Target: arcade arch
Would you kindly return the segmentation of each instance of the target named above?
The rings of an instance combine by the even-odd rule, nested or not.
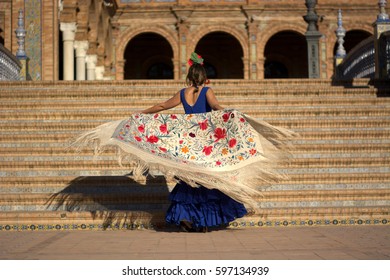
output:
[[[172,47],[164,37],[156,33],[150,32],[144,32],[132,38],[127,45],[124,52],[124,58],[125,62],[124,67],[124,79],[174,79],[173,52]]]
[[[243,50],[239,41],[232,35],[228,33],[216,31],[207,34],[200,39],[196,46],[195,51],[200,54],[205,60],[205,67],[209,78],[214,79],[243,79],[244,77]]]
[[[308,78],[307,45],[306,38],[298,32],[287,30],[285,31],[281,31],[273,35],[266,44],[264,50],[264,79],[275,78]]]

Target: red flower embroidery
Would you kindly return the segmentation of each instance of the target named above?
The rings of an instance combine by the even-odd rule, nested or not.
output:
[[[237,142],[235,138],[231,139],[230,139],[228,143],[229,147],[232,148],[237,144]]]
[[[208,122],[207,118],[205,121],[201,122],[198,123],[200,127],[201,130],[205,130],[209,127],[208,126],[207,120]]]
[[[163,133],[168,133],[167,129],[167,125],[166,124],[162,124],[161,126],[160,124],[160,131]]]
[[[160,150],[165,153],[166,151],[167,153],[167,149],[162,147],[159,147]]]
[[[137,136],[133,137],[139,142],[141,142],[143,140],[139,137]]]
[[[245,122],[245,119],[244,118],[240,118],[241,123],[242,122]]]
[[[154,144],[152,143],[157,143],[159,139],[157,136],[151,135],[153,136],[147,136],[146,139],[147,137],[147,142],[151,143]]]
[[[179,140],[179,144],[182,144],[183,142],[183,140]]]
[[[138,130],[140,133],[144,133],[145,132],[145,128],[144,125],[140,125],[138,128]]]
[[[218,128],[216,128],[214,132],[214,137],[216,138],[215,142],[216,142],[220,140],[225,138],[226,136],[226,129]]]
[[[248,152],[252,155],[254,155],[258,152],[254,149],[252,149]]]
[[[223,113],[223,118],[224,122],[227,122],[228,121],[230,117],[230,113],[225,113],[224,115]]]
[[[207,156],[211,154],[213,147],[214,146],[205,146],[203,149],[203,151],[205,154]]]
[[[222,162],[218,161],[216,163],[217,166],[221,165],[221,163]]]
[[[177,116],[173,114],[169,117],[171,117],[171,119],[177,119]]]
[[[155,119],[158,118],[159,114],[155,114],[154,117]]]

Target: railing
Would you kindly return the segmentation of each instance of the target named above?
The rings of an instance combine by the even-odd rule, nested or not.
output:
[[[21,63],[18,60],[15,56],[0,43],[0,81],[3,80],[19,80],[20,78],[20,71],[22,67]]]
[[[374,36],[371,36],[360,43],[351,50],[340,65],[338,65],[336,73],[338,79],[343,79],[366,78],[375,78],[375,57]]]
[[[379,68],[381,73],[379,73],[379,77],[381,78],[385,78],[389,79],[390,77],[390,31],[389,31],[382,33],[379,39],[379,48],[378,46],[379,52],[379,57],[381,58],[379,61]]]

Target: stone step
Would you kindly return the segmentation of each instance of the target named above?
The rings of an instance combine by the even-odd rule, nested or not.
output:
[[[272,87],[305,87],[322,86],[329,87],[329,85],[336,87],[365,87],[372,86],[379,87],[382,85],[386,85],[386,81],[374,80],[375,81],[365,78],[359,78],[352,81],[349,80],[345,81],[334,81],[331,79],[310,79],[304,78],[298,79],[275,79],[253,80],[231,79],[214,79],[210,82],[213,84],[223,85],[227,87],[248,85]],[[64,88],[85,86],[89,88],[92,86],[100,86],[104,87],[111,86],[122,86],[126,87],[131,86],[142,86],[153,87],[172,86],[184,85],[184,80],[149,80],[141,79],[139,80],[122,80],[118,81],[114,80],[79,81],[34,81],[34,83],[27,81],[1,81],[3,86],[9,88],[15,87],[18,88],[22,87],[29,88],[45,88],[53,86],[57,88],[66,87]]]
[[[357,128],[380,127],[389,128],[390,124],[390,116],[374,116],[370,117],[364,116],[347,116],[342,118],[335,116],[316,116],[309,118],[296,117],[266,118],[260,118],[258,111],[256,114],[249,114],[255,118],[257,117],[273,125],[292,129],[317,128]],[[76,131],[83,131],[95,128],[96,126],[116,119],[111,119],[89,120],[87,119],[81,120],[70,120],[66,121],[60,120],[36,120],[14,121],[0,120],[0,131],[65,131],[69,130]]]
[[[245,106],[253,105],[260,106],[285,107],[308,106],[344,106],[348,107],[361,106],[383,106],[388,107],[390,100],[385,98],[380,99],[375,96],[361,97],[357,97],[352,99],[348,96],[342,97],[337,96],[332,98],[325,95],[324,96],[299,98],[298,97],[280,98],[269,96],[260,97],[256,96],[251,96],[232,98],[218,96],[218,99],[223,106],[228,107],[232,107],[238,104]],[[92,110],[99,108],[112,108],[127,109],[130,107],[145,107],[161,101],[161,99],[155,98],[145,98],[141,97],[137,98],[112,99],[108,99],[102,98],[91,100],[73,100],[65,99],[57,100],[37,99],[27,100],[23,99],[16,101],[14,99],[8,100],[2,100],[1,108],[9,110],[44,110],[48,109],[55,110],[73,109]]]
[[[280,171],[288,176],[288,181],[301,183],[306,182],[312,183],[315,182],[331,182],[329,183],[342,182],[350,183],[357,182],[366,182],[373,181],[377,182],[379,177],[380,180],[389,181],[390,174],[390,167],[386,166],[367,166],[355,167],[352,166],[348,167],[324,167],[302,168],[290,168],[280,169]],[[85,168],[74,169],[66,168],[66,165],[59,165],[58,167],[50,169],[46,168],[37,168],[32,165],[27,168],[3,168],[0,172],[0,178],[12,177],[13,176],[21,178],[20,180],[24,180],[23,176],[32,180],[36,177],[59,177],[63,176],[68,177],[110,176],[124,176],[129,174],[129,170],[126,166],[120,167],[116,165],[107,164],[107,165],[102,164],[96,168]]]
[[[50,91],[49,93],[43,94],[41,92],[24,94],[17,92],[2,96],[2,100],[7,101],[16,100],[14,98],[28,100],[43,100],[48,99],[53,100],[61,100],[68,99],[87,103],[89,100],[99,98],[111,98],[111,100],[122,99],[126,98],[128,104],[132,104],[132,100],[135,100],[141,97],[145,99],[153,98],[154,103],[163,101],[173,96],[175,92],[166,93],[168,92],[152,92],[148,91],[135,93],[131,95],[129,92],[104,92],[100,91],[94,92],[86,92],[84,90],[79,92],[75,91],[54,92]],[[368,94],[364,91],[360,92],[356,91],[344,92],[341,93],[333,90],[326,91],[322,91],[319,93],[314,93],[304,89],[300,90],[287,90],[271,92],[270,91],[264,92],[254,92],[251,90],[236,90],[225,92],[220,91],[216,94],[217,98],[222,100],[225,98],[244,98],[248,96],[253,98],[256,97],[260,98],[263,97],[283,98],[287,97],[308,98],[312,97],[313,95],[333,97],[334,96],[340,97],[340,94],[350,98],[363,96],[368,97],[370,96],[375,97],[375,92]]]
[[[369,139],[390,139],[390,128],[362,128],[358,130],[352,129],[335,129],[334,131],[328,130],[330,131],[316,129],[312,129],[312,131],[295,130],[299,135],[294,143],[297,144],[297,141],[304,141],[309,144],[311,140],[340,140]],[[45,141],[46,143],[62,141],[64,149],[65,145],[79,134],[78,132],[69,133],[59,132],[53,132],[46,130],[34,132],[35,131],[26,131],[22,133],[6,130],[8,131],[2,131],[2,135],[0,137],[0,143],[13,143],[17,142],[21,143],[26,142],[38,142]]]
[[[94,119],[99,120],[103,118],[108,120],[109,118],[116,119],[124,118],[132,113],[131,112],[130,108],[122,109],[109,108],[111,109],[98,109],[85,111],[75,110],[65,110],[61,111],[55,110],[26,111],[18,110],[3,110],[0,114],[0,120],[14,121],[25,120],[38,120],[42,121],[47,120],[73,120]],[[268,117],[293,117],[297,116],[302,118],[306,117],[337,116],[341,118],[345,116],[368,117],[377,116],[381,116],[390,118],[390,102],[388,108],[366,107],[356,107],[348,108],[344,107],[336,108],[307,107],[289,108],[283,108],[261,107],[261,114],[263,118]],[[239,105],[236,108],[244,112],[253,112],[254,108],[252,104],[247,109]]]
[[[134,211],[106,210],[104,211],[79,211],[75,212],[61,211],[30,211],[26,212],[14,211],[4,211],[0,212],[0,224],[1,230],[66,230],[117,229],[121,228],[130,229],[134,229],[151,228],[165,226],[164,215],[164,211]],[[380,224],[388,224],[388,207],[318,207],[314,208],[308,207],[303,207],[298,209],[270,209],[260,210],[259,213],[238,219],[230,224],[231,227],[249,227],[256,226],[260,227],[273,226],[299,226],[326,225],[331,224],[335,225]]]
[[[293,153],[295,157],[304,154],[309,157],[318,155],[318,157],[352,157],[358,154],[370,157],[385,155],[390,152],[390,141],[378,141],[374,139],[364,141],[364,145],[357,143],[348,143],[348,141],[341,141],[337,140],[321,141],[307,141],[293,141],[294,145]],[[85,149],[76,154],[73,150],[67,149],[66,143],[53,140],[49,140],[45,143],[40,143],[38,140],[35,144],[33,140],[21,141],[15,144],[15,141],[9,142],[2,141],[0,136],[0,155],[15,156],[21,155],[30,156],[39,155],[62,156],[66,155],[73,156],[91,156],[92,152],[91,150]],[[107,149],[105,153],[106,157],[115,156],[115,149]],[[27,139],[35,139],[33,138],[24,138]]]
[[[115,159],[107,160],[107,159],[94,162],[92,157],[82,158],[78,157],[67,157],[65,160],[57,157],[42,157],[36,160],[29,161],[28,159],[18,158],[20,160],[15,160],[15,158],[9,157],[2,157],[0,163],[0,167],[3,171],[15,169],[20,170],[20,169],[49,170],[64,169],[69,170],[73,169],[77,170],[94,169],[103,169],[107,168],[114,169],[121,169],[118,163]],[[352,158],[294,158],[290,163],[286,163],[281,168],[310,168],[335,167],[333,168],[342,167],[363,167],[390,166],[390,157],[381,156],[383,157],[371,158],[356,157]]]
[[[94,189],[76,192],[74,188],[68,187],[68,188],[56,194],[44,193],[23,193],[15,194],[3,193],[0,199],[0,206],[17,204],[26,205],[52,205],[63,204],[64,202],[81,201],[86,204],[95,204],[98,202],[106,204],[117,202],[120,204],[145,204],[149,203],[164,204],[168,203],[167,197],[169,194],[167,189],[151,192],[140,192],[128,187],[133,191],[124,192],[100,193],[90,192]],[[326,201],[359,201],[382,200],[390,200],[390,189],[377,189],[371,190],[361,189],[353,190],[317,190],[277,191],[265,191],[262,196],[254,197],[262,203],[273,202],[314,202],[318,203]]]

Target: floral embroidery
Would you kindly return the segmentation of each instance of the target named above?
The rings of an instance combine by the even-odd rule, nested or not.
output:
[[[159,138],[153,135],[151,136],[147,136],[147,142],[152,143],[157,143],[159,139]]]
[[[145,131],[145,126],[144,125],[140,125],[138,128],[138,130],[140,133],[144,133]]]
[[[182,148],[181,151],[186,154],[187,152],[188,154],[189,150],[187,146],[186,146]]]
[[[201,122],[198,123],[200,127],[201,130],[205,130],[209,127],[208,126],[207,120],[208,122],[207,118],[205,121]]]
[[[217,142],[218,141],[225,138],[226,136],[226,129],[218,128],[217,129],[216,128],[214,132],[214,136],[216,139],[215,141]]]
[[[246,120],[245,115],[235,110],[224,110],[201,114],[180,115],[172,114],[136,114],[125,120],[120,124],[112,137],[122,142],[136,146],[145,151],[148,151],[156,156],[173,160],[178,163],[194,164],[205,167],[216,167],[220,168],[237,164],[252,157],[260,156],[258,149],[257,133]]]
[[[168,133],[167,129],[167,125],[166,124],[162,124],[161,126],[160,124],[160,131],[163,133]]]
[[[204,152],[206,156],[210,155],[213,149],[213,146],[206,146],[203,148],[203,152]]]
[[[233,148],[236,144],[237,142],[235,138],[231,139],[230,139],[228,144],[229,146],[229,148]]]

